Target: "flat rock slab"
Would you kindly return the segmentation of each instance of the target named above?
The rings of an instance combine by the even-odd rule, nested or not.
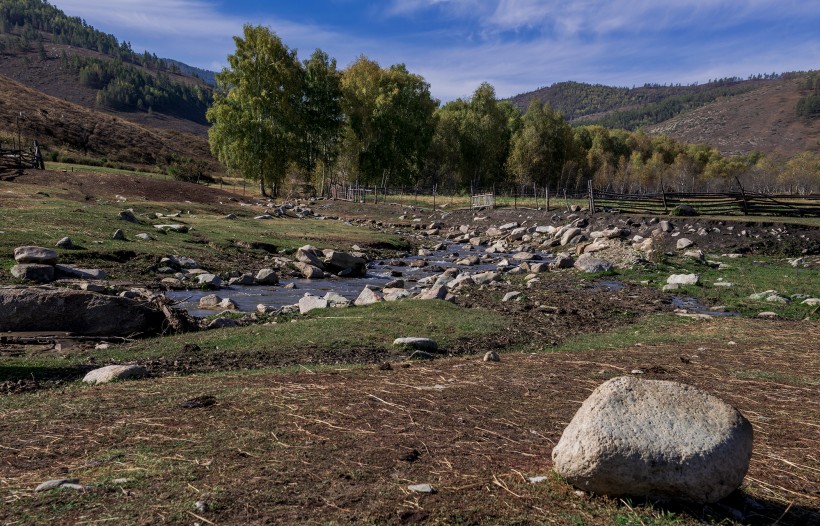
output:
[[[429,352],[438,352],[438,346],[437,342],[429,338],[413,337],[401,337],[395,339],[393,342],[393,346],[409,349],[419,350]]]
[[[748,469],[752,451],[752,426],[740,412],[719,399],[690,386],[668,381],[644,380],[633,377],[617,377],[597,387],[574,416],[552,453],[556,471],[579,489],[605,495],[676,499],[700,503],[715,502],[727,496],[741,484]]]
[[[189,231],[189,227],[187,225],[179,224],[160,224],[158,225],[153,225],[155,229],[166,232],[172,231],[175,232],[186,233]]]
[[[32,263],[16,264],[10,270],[10,272],[13,277],[24,280],[45,283],[53,281],[55,277],[54,267],[50,265]]]
[[[54,264],[57,262],[59,256],[57,252],[48,248],[33,246],[21,246],[14,249],[14,258],[17,263]]]
[[[82,486],[79,486],[79,479],[73,478],[67,478],[65,479],[55,479],[44,482],[39,485],[35,488],[35,492],[40,492],[68,486],[71,489],[82,489]]]
[[[78,335],[99,336],[131,336],[139,334],[155,334],[161,331],[165,317],[159,310],[139,301],[117,296],[109,296],[86,291],[31,287],[25,288],[0,288],[0,331],[42,331],[71,332]]]
[[[147,376],[147,371],[144,367],[137,365],[111,365],[96,369],[87,373],[83,379],[83,383],[96,384],[108,383],[114,381],[130,379],[138,379]]]

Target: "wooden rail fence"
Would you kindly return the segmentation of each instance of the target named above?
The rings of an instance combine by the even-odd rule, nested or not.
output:
[[[0,148],[0,170],[20,170],[29,168],[44,169],[44,164],[38,141],[34,141],[34,147],[27,150],[19,149],[6,149]]]
[[[611,210],[626,213],[668,214],[687,206],[692,208],[698,215],[770,215],[820,217],[820,195],[799,195],[765,194],[745,192],[721,193],[666,193],[640,194],[621,194],[592,189],[590,203],[593,209]]]

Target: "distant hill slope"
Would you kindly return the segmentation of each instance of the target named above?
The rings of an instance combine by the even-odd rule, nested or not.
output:
[[[706,143],[718,148],[723,154],[741,154],[756,150],[766,153],[778,153],[790,156],[805,150],[820,152],[820,118],[807,118],[799,116],[796,111],[797,102],[805,96],[804,79],[791,79],[766,84],[750,92],[716,101],[663,122],[647,127],[647,132],[651,134],[661,134],[692,143]]]
[[[176,66],[180,72],[188,76],[196,77],[200,79],[208,85],[212,87],[216,85],[216,72],[192,66],[176,60],[167,58],[161,59],[170,64]]]
[[[511,101],[524,111],[533,99],[548,103],[574,125],[599,124],[609,128],[644,129],[651,134],[665,134],[688,142],[711,144],[726,154],[748,153],[753,150],[790,155],[804,150],[819,151],[820,115],[817,108],[820,103],[820,78],[816,71],[755,76],[747,81],[735,78],[721,79],[703,85],[681,86],[649,85],[631,89],[571,82],[564,82],[513,97]]]
[[[213,170],[219,169],[211,157],[206,137],[144,126],[119,117],[92,110],[65,100],[47,95],[37,90],[0,75],[0,133],[8,137],[17,135],[16,125],[17,117],[22,113],[20,124],[24,141],[29,144],[33,140],[39,140],[47,149],[73,152],[80,156],[126,163],[159,166],[167,165],[182,159],[200,159],[210,163]]]
[[[112,35],[96,30],[77,17],[70,17],[44,0],[0,0],[0,73],[56,97],[127,119],[140,124],[205,136],[208,128],[205,113],[211,97],[210,87],[201,79],[187,74],[177,65],[147,52],[140,54],[133,51],[127,42],[120,42]]]

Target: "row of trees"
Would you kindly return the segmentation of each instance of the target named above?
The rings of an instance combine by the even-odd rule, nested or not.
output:
[[[399,64],[385,68],[363,55],[341,72],[334,61],[319,49],[304,63],[269,28],[246,26],[242,37],[235,37],[236,52],[228,57],[229,66],[218,75],[214,101],[207,116],[212,125],[209,134],[212,151],[229,171],[259,181],[261,190],[280,188],[285,180],[321,188],[329,181],[344,181],[369,186],[434,186],[451,191],[486,188],[508,184],[555,188],[582,189],[591,178],[597,187],[625,192],[717,190],[736,187],[739,181],[750,190],[820,191],[820,157],[810,153],[791,159],[766,158],[759,154],[728,158],[706,145],[689,145],[664,137],[594,125],[571,127],[561,113],[534,100],[523,114],[511,101],[499,101],[492,86],[484,83],[469,97],[438,105],[424,79]]]

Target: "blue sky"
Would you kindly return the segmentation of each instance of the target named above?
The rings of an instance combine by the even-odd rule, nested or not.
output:
[[[256,2],[241,0],[51,0],[58,8],[132,44],[136,52],[145,50],[203,68],[220,70],[233,47],[232,35],[240,34],[244,23],[268,25],[304,59],[317,47],[332,55],[343,68],[362,53],[384,66],[404,62],[410,71],[421,74],[430,83],[433,95],[444,101],[467,96],[484,80],[493,84],[502,98],[566,80],[624,86],[652,83],[692,83],[722,77],[820,68],[820,0],[485,0],[316,0]]]

